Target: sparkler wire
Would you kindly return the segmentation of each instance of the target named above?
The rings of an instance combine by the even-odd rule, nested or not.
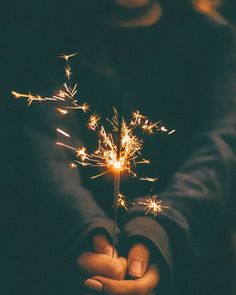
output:
[[[113,203],[114,208],[114,212],[113,227],[113,236],[112,253],[112,257],[114,258],[115,251],[116,239],[116,228],[118,212],[118,200],[120,192],[120,170],[116,170],[114,176],[114,205]]]
[[[113,224],[113,239],[112,252],[112,256],[114,259],[116,240],[116,229],[118,214],[118,203],[120,192],[120,180],[121,172],[119,167],[115,170],[114,175],[114,196],[113,205],[114,209]],[[118,125],[118,129],[117,150],[117,155],[116,157],[117,163],[120,163],[121,146],[122,132],[122,119],[121,117],[120,119],[118,115],[118,121],[119,120]],[[118,112],[120,115],[123,104],[124,96],[124,71],[121,71],[120,78],[120,106]]]

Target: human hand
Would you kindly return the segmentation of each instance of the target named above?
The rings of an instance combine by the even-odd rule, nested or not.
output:
[[[159,282],[160,278],[158,267],[155,265],[150,265],[147,271],[143,277],[137,279],[125,280],[116,280],[108,278],[101,276],[95,276],[91,278],[87,284],[88,287],[99,286],[99,288],[96,288],[96,291],[101,292],[102,290],[105,294],[114,295],[147,295],[151,293],[155,288]]]
[[[121,257],[118,258],[118,254],[115,249],[115,258],[112,258],[112,246],[105,236],[106,235],[99,234],[94,236],[93,240],[93,244],[94,252],[85,252],[78,258],[77,262],[80,268],[86,273],[90,276],[96,275],[101,276],[105,278],[109,278],[117,281],[125,278],[127,267],[127,262],[125,258]],[[98,291],[102,289],[102,284],[91,279],[85,280],[85,284],[89,287]]]
[[[134,294],[138,295],[140,294],[145,295],[150,293],[158,284],[160,279],[160,275],[157,266],[153,265],[149,266],[149,259],[150,255],[149,250],[144,244],[140,243],[135,243],[131,248],[128,254],[127,260],[128,264],[127,271],[128,275],[134,278],[133,280],[125,280],[123,279],[119,280],[109,277],[104,277],[100,275],[97,275],[86,281],[87,286],[94,289],[94,286],[97,286],[96,291],[103,291],[107,294],[133,295]]]

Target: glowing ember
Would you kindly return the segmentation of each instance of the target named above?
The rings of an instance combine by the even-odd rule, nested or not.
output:
[[[144,205],[146,210],[145,214],[149,214],[149,213],[153,215],[154,217],[154,218],[158,215],[162,213],[162,212],[169,207],[162,205],[162,201],[158,199],[156,195],[150,197],[144,202],[138,202],[138,204]]]

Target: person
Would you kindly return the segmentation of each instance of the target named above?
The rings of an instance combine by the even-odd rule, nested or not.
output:
[[[122,233],[120,242],[126,248],[127,266],[127,274],[137,279],[116,281],[101,276],[109,276],[110,271],[103,273],[103,267],[94,269],[89,260],[89,253],[83,253],[79,260],[79,265],[94,276],[84,283],[92,288],[101,289],[110,294],[147,294],[157,286],[157,292],[168,293],[167,289],[172,281],[174,293],[206,294],[219,291],[223,286],[219,260],[227,264],[222,257],[224,235],[229,205],[232,204],[233,180],[235,173],[235,99],[234,86],[235,68],[234,29],[210,7],[210,2],[200,1],[195,12],[187,1],[180,1],[176,4],[165,1],[117,1],[106,1],[98,7],[93,3],[85,19],[86,23],[92,22],[91,30],[86,32],[88,40],[81,50],[81,58],[85,60],[86,66],[92,74],[87,76],[87,81],[81,80],[82,96],[91,98],[97,110],[102,114],[99,97],[101,96],[105,105],[119,105],[125,117],[133,110],[137,108],[152,118],[159,116],[177,129],[176,135],[167,139],[161,138],[158,144],[154,138],[147,139],[147,153],[151,156],[152,174],[159,173],[162,182],[158,185],[159,198],[170,207],[156,220],[144,215],[143,208],[132,207],[120,223]],[[146,195],[147,188],[135,183],[135,186],[124,185],[128,196],[135,198]],[[119,90],[120,72],[125,81],[123,102],[120,97],[111,99]],[[94,87],[95,92],[105,84],[104,90],[99,89],[100,94],[85,90],[91,85],[95,85],[93,74],[99,76],[100,82],[99,87]],[[108,89],[107,85],[114,85],[114,80],[118,81],[115,89]],[[103,17],[97,20],[93,11],[94,5],[98,15]],[[101,236],[95,237],[95,252]],[[212,277],[221,277],[221,283],[217,284]],[[135,266],[137,273],[133,273],[132,262]],[[213,262],[216,255],[218,266]],[[223,293],[231,291],[226,288]],[[153,268],[153,261],[157,268]],[[100,27],[94,28],[99,23]]]
[[[111,258],[112,220],[112,181],[105,177],[95,181],[90,181],[91,169],[68,170],[66,164],[71,158],[71,154],[55,147],[56,136],[54,131],[58,124],[78,136],[77,146],[83,142],[91,148],[95,145],[87,130],[82,127],[83,115],[76,113],[63,120],[50,112],[40,120],[40,113],[45,106],[33,106],[30,113],[23,114],[24,123],[17,138],[25,143],[23,153],[21,145],[14,147],[19,153],[27,155],[27,160],[16,168],[19,184],[26,183],[25,179],[31,179],[21,190],[27,201],[27,218],[30,222],[28,238],[34,246],[30,267],[34,269],[36,264],[41,265],[41,276],[48,272],[49,281],[45,283],[44,295],[54,292],[61,294],[89,292],[87,288],[107,294],[195,294],[230,293],[229,280],[231,271],[221,272],[230,266],[226,250],[228,212],[233,201],[235,167],[236,122],[235,111],[235,34],[232,27],[203,1],[196,11],[190,1],[120,0],[70,2],[70,16],[60,29],[53,27],[53,21],[47,35],[52,36],[52,32],[59,31],[57,49],[63,52],[68,46],[80,49],[79,81],[80,99],[85,98],[102,118],[110,117],[112,106],[117,106],[124,118],[128,118],[133,110],[138,110],[153,120],[163,120],[177,131],[173,136],[151,136],[145,139],[143,154],[147,154],[151,161],[151,166],[140,169],[143,175],[161,176],[157,187],[158,197],[169,208],[156,218],[145,214],[143,206],[135,205],[118,218],[119,238],[116,248],[116,258]],[[132,200],[144,201],[151,188],[148,184],[122,179],[122,192]],[[38,67],[45,74],[45,62]],[[34,294],[42,294],[42,288],[38,293],[33,282]],[[53,55],[51,51],[46,60]]]

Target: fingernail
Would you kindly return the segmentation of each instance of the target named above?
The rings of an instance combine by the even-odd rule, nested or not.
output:
[[[141,261],[137,260],[133,260],[133,262],[132,260],[129,266],[129,271],[130,275],[137,276],[139,277],[143,275],[143,263]]]
[[[103,287],[101,283],[98,281],[92,279],[88,279],[84,282],[85,286],[88,286],[86,287],[90,288],[98,292],[102,291]]]

